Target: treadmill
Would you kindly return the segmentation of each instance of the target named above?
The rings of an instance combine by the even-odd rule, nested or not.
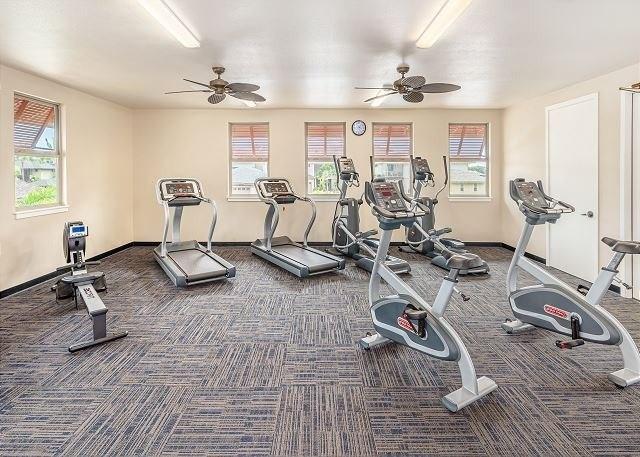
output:
[[[175,285],[181,287],[235,277],[236,270],[234,266],[211,251],[212,240],[217,218],[217,212],[215,202],[203,196],[201,183],[196,179],[190,178],[164,178],[157,181],[156,192],[158,202],[163,206],[164,214],[164,225],[162,243],[154,249],[154,256],[156,260]],[[212,208],[212,220],[209,230],[206,249],[195,240],[181,241],[180,236],[180,225],[184,207],[200,205],[202,203],[210,204]],[[172,241],[168,244],[167,239],[170,218],[172,223]]]
[[[344,269],[346,263],[345,259],[308,247],[308,236],[316,217],[316,207],[314,201],[307,197],[302,197],[295,194],[288,180],[284,178],[258,178],[254,184],[260,200],[269,205],[264,224],[264,238],[254,241],[251,245],[251,252],[301,278]],[[306,201],[312,206],[312,215],[304,235],[304,240],[302,244],[292,241],[288,236],[273,237],[279,220],[279,205],[292,204],[298,201]]]

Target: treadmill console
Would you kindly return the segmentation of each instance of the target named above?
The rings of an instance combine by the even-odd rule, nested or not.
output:
[[[371,182],[371,188],[375,206],[377,206],[391,212],[407,212],[408,210],[404,200],[400,194],[397,183],[395,182]]]
[[[294,203],[297,199],[289,181],[283,178],[263,178],[256,180],[255,185],[260,197],[264,199],[273,199],[278,203],[285,204]]]
[[[412,160],[412,166],[414,175],[416,180],[421,181],[427,180],[429,177],[434,176],[430,169],[427,159],[419,157],[414,157]]]
[[[545,198],[537,184],[533,182],[515,181],[514,186],[517,199],[541,210],[549,209],[550,207],[546,198]]]
[[[204,198],[202,194],[200,182],[195,179],[173,179],[161,179],[159,182],[160,199],[165,201],[169,200],[173,200],[177,198]]]

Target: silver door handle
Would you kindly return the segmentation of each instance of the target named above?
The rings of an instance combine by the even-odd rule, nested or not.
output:
[[[585,216],[589,218],[593,218],[594,217],[594,213],[592,211],[588,211],[585,213],[581,213],[582,216]]]

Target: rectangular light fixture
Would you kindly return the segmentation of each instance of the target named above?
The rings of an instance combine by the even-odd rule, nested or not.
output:
[[[466,9],[473,0],[447,0],[437,14],[425,29],[416,42],[417,48],[429,48],[435,44],[438,39],[442,36],[451,25]]]
[[[138,3],[146,9],[148,13],[152,15],[169,33],[185,47],[190,48],[195,48],[200,47],[199,41],[180,19],[167,5],[163,0],[138,0]]]

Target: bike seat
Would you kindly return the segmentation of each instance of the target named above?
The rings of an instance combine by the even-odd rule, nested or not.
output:
[[[425,310],[420,310],[406,308],[404,312],[410,320],[419,320],[427,318],[428,314],[429,313]]]
[[[640,254],[640,242],[634,241],[624,241],[615,239],[608,237],[603,237],[601,241],[611,248],[614,252],[618,252],[628,254]]]
[[[474,268],[481,267],[484,263],[482,259],[478,256],[474,254],[468,253],[450,253],[450,255],[447,259],[446,267],[449,269],[466,270]]]

